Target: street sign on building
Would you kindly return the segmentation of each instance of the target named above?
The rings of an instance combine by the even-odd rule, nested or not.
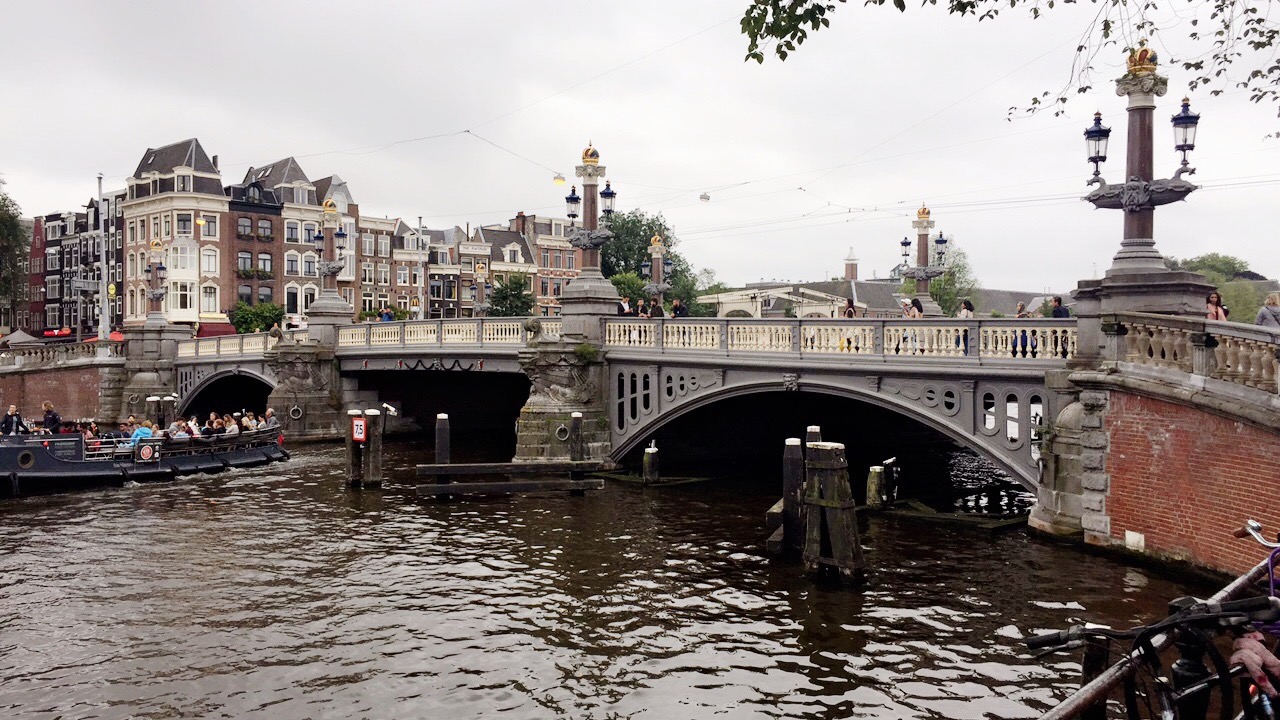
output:
[[[93,280],[72,280],[72,290],[84,292],[95,292],[98,288],[98,282]]]

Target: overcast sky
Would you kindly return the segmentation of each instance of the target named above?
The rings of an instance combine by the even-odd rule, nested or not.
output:
[[[938,227],[967,252],[978,277],[989,288],[1063,291],[1107,268],[1121,238],[1120,212],[1095,210],[1081,200],[1089,173],[1081,134],[1097,109],[1115,130],[1104,177],[1121,180],[1125,141],[1124,100],[1113,93],[1124,59],[1118,50],[1101,57],[1093,91],[1072,101],[1064,118],[1048,114],[1007,122],[1006,110],[1064,82],[1079,35],[1093,8],[1064,6],[1036,22],[1009,10],[994,23],[950,17],[938,9],[839,6],[829,29],[815,35],[787,62],[744,63],[745,42],[737,23],[748,0],[611,2],[134,2],[0,2],[6,28],[0,50],[7,101],[0,108],[0,173],[27,215],[74,208],[93,195],[98,171],[109,189],[122,186],[146,149],[194,136],[221,161],[224,183],[238,182],[247,168],[295,155],[313,180],[335,173],[347,180],[364,213],[426,219],[428,227],[504,222],[516,212],[562,215],[567,187],[552,184],[553,170],[571,177],[585,143],[594,141],[618,193],[618,207],[664,213],[689,260],[733,284],[763,279],[816,280],[840,274],[850,246],[861,260],[862,276],[883,275],[895,264],[919,203],[929,202]],[[1192,98],[1203,118],[1193,162],[1202,191],[1156,213],[1157,248],[1180,258],[1215,251],[1238,255],[1268,277],[1280,276],[1276,243],[1280,140],[1263,138],[1280,127],[1274,105],[1254,105],[1238,90],[1214,98],[1201,89]],[[1185,90],[1186,72],[1166,65],[1171,90],[1156,111],[1156,173],[1167,177],[1177,167],[1168,120]],[[1157,47],[1166,58],[1185,43],[1188,18],[1171,20]]]

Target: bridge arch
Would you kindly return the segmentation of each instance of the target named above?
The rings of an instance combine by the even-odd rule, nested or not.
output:
[[[229,368],[214,372],[199,378],[178,402],[178,415],[185,417],[195,414],[202,417],[212,411],[227,413],[243,409],[239,407],[232,408],[218,402],[217,396],[243,398],[244,409],[259,413],[265,410],[266,400],[277,383],[274,379],[253,370],[242,368]]]
[[[1032,440],[1029,432],[1021,433],[1019,441],[1011,442],[1001,432],[968,432],[963,428],[923,409],[918,405],[866,389],[820,380],[805,380],[796,391],[830,396],[861,402],[884,409],[916,422],[950,439],[990,461],[1029,490],[1035,490],[1038,482],[1037,468],[1017,462],[1021,453]],[[726,399],[764,393],[776,393],[781,389],[776,381],[761,381],[737,384],[705,391],[676,406],[655,415],[650,421],[627,430],[622,437],[615,436],[615,443],[611,456],[616,462],[639,446],[655,433],[678,418]],[[1031,417],[1020,412],[1019,417]]]

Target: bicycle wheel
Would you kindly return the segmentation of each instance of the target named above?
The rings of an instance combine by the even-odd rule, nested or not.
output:
[[[1135,663],[1133,671],[1126,676],[1123,685],[1124,703],[1127,719],[1132,720],[1176,720],[1177,716],[1171,694],[1171,686],[1163,671],[1159,657],[1153,652],[1144,650],[1140,659]]]

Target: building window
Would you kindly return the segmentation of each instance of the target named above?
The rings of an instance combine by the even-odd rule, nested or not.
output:
[[[273,302],[273,295],[272,288],[268,285],[259,287],[258,292],[258,301],[261,303],[269,303]]]
[[[218,250],[214,248],[205,248],[201,250],[201,272],[204,274],[210,274],[215,275],[219,274]]]
[[[559,252],[552,253],[553,267],[558,269],[562,267],[562,254]]]
[[[129,253],[127,257],[127,265],[128,269],[127,274],[131,279],[137,276],[137,272],[136,257],[133,253]]]
[[[449,279],[444,281],[444,299],[449,300],[457,300],[457,285],[455,280]]]
[[[315,287],[309,285],[304,288],[303,295],[303,310],[308,310],[317,297],[317,291]]]
[[[362,311],[367,312],[372,312],[375,310],[374,303],[374,296],[372,292],[364,292],[362,295]]]
[[[374,268],[373,263],[366,262],[361,264],[361,280],[362,284],[372,284],[374,279]]]
[[[375,251],[374,236],[367,233],[362,236],[362,254],[366,256],[373,256]]]
[[[308,252],[303,255],[303,276],[313,277],[317,276],[317,257],[312,253]]]
[[[216,238],[218,235],[218,220],[216,216],[204,215],[203,217],[204,223],[202,233],[203,237],[210,238]]]
[[[285,274],[295,276],[299,275],[299,256],[297,253],[291,252],[285,254],[286,261]]]
[[[192,215],[188,213],[179,213],[177,216],[177,230],[179,235],[192,235]]]
[[[201,287],[201,304],[200,311],[204,313],[217,313],[219,310],[218,295],[218,289],[216,286],[206,285]]]
[[[237,269],[241,271],[251,271],[253,268],[253,258],[252,253],[244,251],[237,253]]]
[[[316,226],[310,222],[303,225],[303,237],[306,242],[313,242],[316,234]]]
[[[354,290],[351,288],[342,288],[341,293],[345,301],[350,305],[354,305]]]
[[[170,291],[168,295],[170,308],[176,310],[189,310],[194,309],[193,283],[180,281],[171,283]]]
[[[302,187],[294,187],[294,204],[306,204],[308,199],[308,191]]]
[[[431,280],[429,284],[429,296],[434,299],[440,299],[442,296],[442,289],[440,281],[436,280]]]
[[[381,257],[390,257],[390,245],[391,247],[390,237],[383,235],[385,236],[379,236],[378,241],[378,255]]]
[[[265,273],[271,273],[273,268],[273,256],[268,253],[258,253],[258,270]]]
[[[238,301],[247,304],[253,304],[253,294],[252,287],[247,284],[238,285]]]
[[[267,238],[269,239],[272,233],[272,224],[270,220],[260,219],[257,223],[257,230],[260,238]]]
[[[241,239],[249,239],[252,235],[252,223],[250,219],[245,217],[240,217],[237,221],[237,237]]]
[[[404,266],[398,266],[396,272],[396,284],[399,286],[407,286],[409,279],[409,275],[408,268]]]
[[[192,178],[190,175],[180,174],[176,176],[176,192],[190,192],[192,189]]]
[[[159,218],[152,218],[152,230],[151,237],[154,239],[160,237],[160,227]]]
[[[299,241],[299,224],[295,221],[290,221],[286,223],[286,242],[295,242],[295,243]]]
[[[473,258],[468,257],[462,259],[461,264],[463,270],[469,272],[473,271],[474,267],[474,262]]]
[[[565,269],[575,269],[576,265],[576,251],[567,251],[565,254]]]
[[[390,266],[385,264],[379,264],[377,267],[377,284],[385,286],[390,284]]]
[[[61,278],[57,276],[54,276],[47,279],[46,286],[46,294],[47,298],[59,298],[61,295]]]
[[[550,283],[548,279],[543,278],[540,285],[541,289],[540,295],[544,297],[550,295]]]
[[[176,245],[170,248],[170,269],[186,271],[193,269],[193,252],[194,248],[184,245]]]
[[[545,268],[550,268],[550,251],[547,249],[541,249],[541,266]]]
[[[505,251],[506,261],[510,263],[520,263],[520,255],[518,249],[514,248],[507,248]]]
[[[164,227],[164,232],[163,237],[166,238],[171,237],[172,233],[171,228],[171,218],[167,215],[163,217]]]
[[[562,284],[560,280],[555,280],[553,283],[552,292],[553,296],[560,296],[562,289]]]
[[[128,241],[131,245],[137,241],[137,236],[136,227],[135,223],[131,222],[128,225]]]
[[[420,266],[411,268],[411,282],[413,286],[418,287],[422,286],[423,279],[422,274],[422,268]]]
[[[297,314],[299,311],[299,291],[297,287],[287,287],[286,292],[285,312],[289,314]]]

